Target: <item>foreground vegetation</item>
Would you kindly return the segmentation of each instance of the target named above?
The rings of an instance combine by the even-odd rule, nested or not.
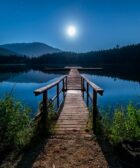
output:
[[[5,147],[16,148],[20,148],[28,144],[33,136],[34,128],[34,127],[32,124],[30,116],[31,109],[30,109],[22,104],[22,103],[16,100],[11,96],[10,95],[6,95],[5,98],[1,99],[0,102],[0,140],[1,148],[7,146]]]
[[[103,116],[102,125],[104,129],[104,131],[108,138],[112,144],[116,145],[121,142],[126,141],[124,140],[133,141],[140,140],[140,109],[137,109],[134,105],[130,104],[125,108],[119,108],[115,109],[112,117],[110,118],[111,117],[107,114],[106,114]]]
[[[33,122],[30,116],[31,109],[22,104],[21,102],[16,100],[10,95],[6,95],[3,99],[0,99],[0,144],[5,144],[3,145],[10,146],[20,148],[28,144],[31,140],[33,138],[35,129],[37,128]],[[101,121],[102,128],[104,129],[105,134],[111,142],[111,143],[115,145],[126,140],[140,140],[140,109],[137,109],[134,105],[130,104],[125,108],[118,108],[114,110],[114,111],[111,118],[109,113],[104,113],[103,118]],[[58,115],[53,109],[53,108],[52,104],[49,110],[48,122],[50,126],[49,131],[49,133],[53,132],[54,125],[56,118],[57,120]],[[40,109],[41,111],[42,107],[40,104]]]
[[[21,102],[15,99],[14,99],[12,95],[8,94],[2,99],[0,99],[0,145],[0,151],[2,151],[10,147],[10,149],[20,149],[26,146],[32,141],[33,141],[39,132],[40,125],[38,125],[42,123],[36,122],[30,116],[31,109],[27,107]],[[54,125],[56,118],[57,120],[58,114],[52,109],[54,108],[52,104],[49,108],[48,123],[49,127],[48,134],[51,134],[54,130]],[[40,103],[40,111],[42,111],[42,103]]]

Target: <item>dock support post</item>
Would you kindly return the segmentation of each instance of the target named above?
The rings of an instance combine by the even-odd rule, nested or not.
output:
[[[87,108],[89,104],[89,84],[87,82]]]
[[[93,130],[95,135],[96,133],[97,129],[96,131],[97,127],[97,122],[96,124],[97,120],[96,122],[97,118],[97,93],[94,89],[93,92],[93,115],[92,113],[93,117],[93,122],[92,120],[93,124]]]
[[[43,94],[43,109],[42,113],[41,122],[42,126],[40,132],[41,130],[41,135],[46,136],[47,135],[48,127],[48,106],[47,108],[48,102],[48,98],[47,91],[44,91]]]
[[[59,82],[57,85],[57,110],[59,107]]]
[[[67,89],[67,75],[66,78],[65,85],[66,91]]]
[[[64,78],[62,82],[63,92],[63,100],[65,97],[65,87]]]
[[[81,89],[83,92],[83,80],[81,76]]]
[[[81,76],[81,84],[82,96],[84,99],[84,80]]]

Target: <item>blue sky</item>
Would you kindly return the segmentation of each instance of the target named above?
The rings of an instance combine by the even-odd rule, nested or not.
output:
[[[140,0],[70,0],[5,0],[0,0],[0,44],[18,42],[43,42],[49,45],[65,50],[81,52],[103,49],[112,48],[118,44],[121,46],[140,42]],[[69,38],[66,34],[66,27],[71,24],[77,26],[77,34],[75,38]]]

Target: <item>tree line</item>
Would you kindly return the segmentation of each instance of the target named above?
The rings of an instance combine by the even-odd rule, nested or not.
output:
[[[114,48],[112,49],[96,51],[93,51],[85,53],[64,52],[50,54],[46,54],[39,57],[36,57],[30,58],[26,56],[18,56],[14,55],[10,56],[0,56],[0,64],[24,64],[31,65],[38,64],[36,65],[42,64],[46,64],[54,66],[68,66],[73,65],[84,66],[103,65],[109,65],[107,64],[116,65],[139,65],[140,61],[140,44],[136,44],[138,45],[131,45],[119,48],[119,47]]]

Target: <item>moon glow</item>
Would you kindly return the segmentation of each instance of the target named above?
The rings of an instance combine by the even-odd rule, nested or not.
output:
[[[67,35],[70,37],[75,37],[77,32],[76,27],[72,25],[71,25],[67,27]]]

